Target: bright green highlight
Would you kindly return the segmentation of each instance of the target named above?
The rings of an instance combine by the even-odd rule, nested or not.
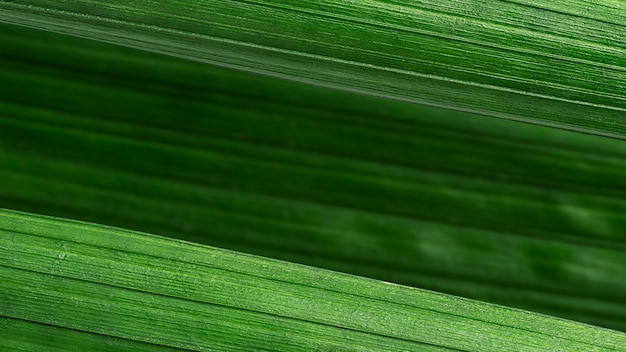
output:
[[[222,350],[239,351],[255,350],[290,351],[328,350],[339,351],[425,351],[454,350],[471,351],[625,351],[626,334],[551,317],[383,282],[126,230],[3,210],[0,214],[0,277],[3,283],[0,294],[0,316],[70,329],[68,336],[76,335],[75,330],[152,344],[202,351]]]

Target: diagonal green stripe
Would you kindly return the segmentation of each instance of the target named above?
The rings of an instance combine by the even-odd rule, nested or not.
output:
[[[623,350],[626,335],[564,320],[440,294],[303,266],[122,230],[7,211],[3,211],[0,221],[3,230],[0,234],[0,276],[3,280],[1,315],[146,342],[199,350],[229,349],[246,351],[256,345],[268,350],[304,350],[313,348],[345,350],[397,350],[434,349],[438,346],[460,351],[581,350]],[[178,335],[181,328],[186,332],[183,336]]]
[[[556,4],[540,4],[535,1],[506,1],[490,0],[485,2],[360,0],[356,1],[323,0],[319,1],[281,0],[158,1],[2,0],[0,4],[0,21],[66,33],[292,80],[355,92],[479,113],[504,118],[553,126],[623,139],[625,131],[626,95],[625,28],[622,13],[625,8],[619,2],[601,3],[588,1],[570,0]]]

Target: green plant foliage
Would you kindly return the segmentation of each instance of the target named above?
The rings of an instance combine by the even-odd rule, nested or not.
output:
[[[4,207],[119,226],[463,296],[560,316],[626,331],[624,231],[626,221],[626,145],[621,141],[342,93],[228,71],[189,62],[83,40],[9,26],[0,26],[0,140],[0,204]]]
[[[75,350],[99,352],[119,351],[136,352],[172,352],[185,350],[148,343],[96,333],[93,333],[56,326],[49,323],[38,323],[31,321],[0,316],[0,351],[23,351],[62,352],[70,350]],[[7,292],[4,287],[0,287],[0,294]],[[89,317],[84,317],[85,321]]]
[[[623,1],[570,0],[551,2],[532,0],[435,1],[431,0],[364,0],[354,1],[332,0],[171,0],[149,1],[123,0],[0,0],[0,21],[66,33],[299,81],[356,92],[439,106],[621,138],[626,137],[626,33],[625,6]]]
[[[0,211],[0,315],[5,316],[0,322],[20,331],[37,323],[51,325],[50,329],[71,329],[63,339],[70,340],[77,334],[98,333],[107,344],[113,338],[136,341],[138,346],[123,341],[136,349],[148,349],[146,343],[162,346],[201,351],[245,351],[256,350],[279,351],[546,351],[626,351],[626,334],[560,319],[402,286],[145,234],[89,224],[7,211]],[[71,347],[84,351],[82,337]],[[21,339],[11,338],[7,341],[21,347]],[[8,337],[6,330],[0,330],[0,336]],[[25,343],[38,340],[36,334]]]

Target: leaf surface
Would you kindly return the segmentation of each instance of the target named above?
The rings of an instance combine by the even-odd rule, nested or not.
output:
[[[412,288],[240,253],[124,230],[3,210],[0,214],[0,315],[10,318],[1,322],[24,320],[73,330],[67,335],[80,331],[141,342],[199,351],[225,350],[236,351],[261,350],[284,351],[316,350],[357,351],[455,350],[460,351],[625,351],[626,334],[560,319]]]
[[[626,220],[626,147],[621,141],[336,92],[228,71],[99,43],[2,25],[0,84],[0,201],[4,207],[119,226],[463,296],[555,315],[626,331],[624,231]]]
[[[626,22],[623,15],[626,6],[623,1],[604,1],[570,0],[551,3],[521,0],[454,1],[360,0],[203,0],[199,1],[167,0],[160,1],[1,0],[0,5],[0,21],[66,33],[292,80],[361,93],[575,130],[623,139],[626,135]]]

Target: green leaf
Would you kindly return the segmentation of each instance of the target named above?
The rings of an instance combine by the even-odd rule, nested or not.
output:
[[[0,314],[6,317],[64,328],[91,333],[158,345],[203,351],[220,350],[238,351],[257,350],[280,351],[405,351],[409,350],[516,351],[625,351],[626,334],[560,319],[407,287],[150,235],[80,222],[76,222],[3,210],[0,214],[0,277],[3,283],[0,293]]]
[[[140,352],[163,352],[184,351],[180,349],[169,347],[101,334],[59,327],[54,325],[0,316],[0,351],[41,351],[50,352],[76,350],[100,352],[117,351]],[[4,289],[0,288],[0,294],[4,293]]]
[[[626,326],[624,235],[626,224],[626,145],[621,141],[336,92],[234,72],[84,40],[1,25],[0,90],[0,204],[4,207],[114,225],[449,293],[555,315],[626,331]]]
[[[620,138],[626,137],[626,21],[623,14],[626,9],[623,1],[606,1],[568,0],[549,3],[535,0],[488,1],[370,0],[349,1],[331,0],[204,0],[200,1],[164,0],[160,1],[110,0],[83,1],[73,0],[0,0],[0,21],[61,32],[173,55],[229,67],[355,92],[438,106]]]

